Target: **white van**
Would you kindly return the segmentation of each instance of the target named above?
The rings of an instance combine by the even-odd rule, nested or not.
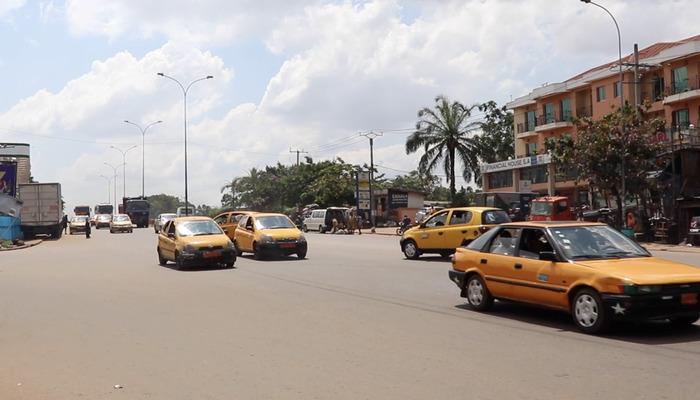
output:
[[[182,206],[177,208],[176,213],[176,217],[179,217],[186,216],[186,207]],[[191,207],[187,207],[187,216],[191,216],[195,215],[195,210],[194,208],[190,206]]]
[[[305,233],[311,230],[318,230],[321,234],[332,230],[333,224],[332,222],[335,217],[340,224],[344,225],[347,212],[349,209],[345,207],[330,207],[326,209],[319,209],[313,210],[309,216],[303,220],[302,229]]]

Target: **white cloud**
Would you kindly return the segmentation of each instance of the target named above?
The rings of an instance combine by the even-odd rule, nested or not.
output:
[[[204,1],[172,0],[154,0],[150,1],[132,0],[67,0],[67,15],[72,31],[77,34],[94,34],[114,38],[125,35],[150,38],[156,35],[163,35],[172,41],[199,44],[220,44],[256,33],[262,33],[274,26],[282,16],[308,4],[315,4],[318,0],[297,0],[293,1],[277,0],[214,0]]]
[[[20,8],[24,6],[26,0],[0,0],[0,18],[3,17],[11,12]]]

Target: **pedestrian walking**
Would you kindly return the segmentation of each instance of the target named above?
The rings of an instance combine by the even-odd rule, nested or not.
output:
[[[68,219],[67,215],[64,214],[61,221],[62,231],[63,229],[64,234],[67,234],[68,232]]]
[[[88,217],[86,220],[85,226],[85,230],[86,238],[89,239],[91,234],[91,230],[90,221]]]

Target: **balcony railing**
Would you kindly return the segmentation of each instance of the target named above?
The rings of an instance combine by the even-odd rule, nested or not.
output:
[[[590,117],[592,116],[592,112],[591,108],[587,107],[580,107],[582,108],[577,108],[576,113],[577,118],[581,118]]]
[[[694,90],[700,89],[700,75],[696,75],[694,78],[690,78],[681,80],[675,82],[670,86],[666,86],[666,92],[668,95],[672,95]]]
[[[516,133],[519,134],[530,132],[534,131],[537,124],[519,123],[517,124],[516,125]]]
[[[661,133],[657,136],[657,140],[665,145],[667,151],[675,151],[683,149],[700,149],[700,127],[700,119],[693,124],[692,123],[675,126],[668,128],[665,132]]]
[[[541,115],[537,117],[537,126],[552,124],[556,122],[571,122],[572,120],[570,112],[558,115],[554,114]]]

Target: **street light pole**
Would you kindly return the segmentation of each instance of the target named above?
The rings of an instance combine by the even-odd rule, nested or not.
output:
[[[108,199],[107,203],[110,203],[111,201],[112,196],[111,195],[111,178],[104,175],[100,175],[101,178],[103,178],[107,181],[108,195]]]
[[[105,162],[103,163],[113,169],[114,194],[114,209],[118,211],[117,196],[116,180],[117,176],[117,168],[122,165],[119,165],[115,166],[109,163]]]
[[[125,182],[125,175],[126,177],[125,170],[126,163],[125,158],[127,153],[131,150],[135,149],[138,146],[134,145],[125,150],[123,150],[113,145],[109,147],[118,151],[122,154],[123,158],[123,164],[122,162],[123,170],[123,197],[126,197]]]
[[[612,13],[605,7],[590,0],[580,0],[587,4],[591,4],[600,8],[606,12],[612,19],[616,28],[618,40],[619,75],[620,101],[620,116],[621,126],[624,142],[624,124],[622,119],[624,103],[623,91],[623,69],[621,45],[621,36],[619,26]],[[621,208],[618,213],[621,217],[621,226],[626,229],[626,222],[624,214],[625,199],[626,195],[625,170],[625,149],[623,144],[621,163],[621,197],[622,201]],[[635,83],[637,79],[635,75]]]
[[[370,221],[372,226],[371,229],[374,230],[376,220],[376,216],[374,212],[374,206],[373,199],[374,201],[373,188],[374,171],[373,154],[373,143],[375,138],[378,137],[383,136],[383,133],[368,132],[359,134],[369,139],[370,149],[370,168],[369,175],[370,207],[370,215],[369,213]]]
[[[182,89],[183,95],[184,123],[184,156],[185,184],[185,215],[187,216],[189,213],[188,190],[188,175],[187,152],[187,94],[192,85],[197,82],[208,79],[212,79],[214,77],[210,75],[196,79],[188,84],[186,87],[176,79],[161,72],[156,75],[167,78],[175,82]]]
[[[143,128],[138,124],[135,123],[128,120],[124,120],[125,123],[133,125],[137,127],[141,131],[142,137],[142,193],[141,197],[145,199],[145,135],[147,130],[152,126],[164,122],[160,120],[151,123],[147,125]]]

